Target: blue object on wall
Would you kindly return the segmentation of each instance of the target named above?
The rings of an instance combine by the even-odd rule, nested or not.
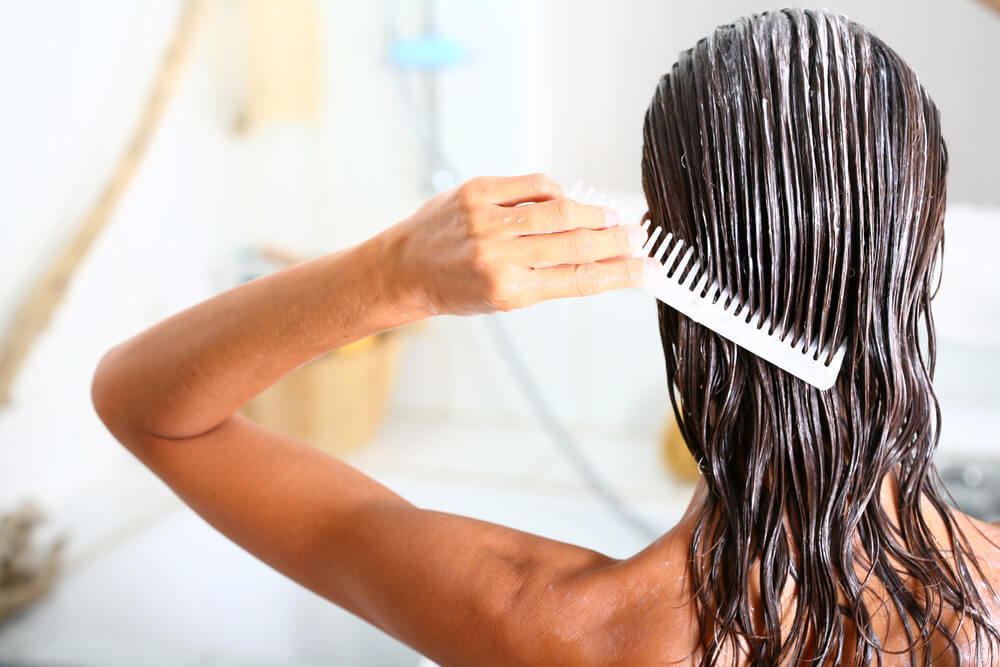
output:
[[[466,51],[463,45],[456,39],[444,36],[431,34],[425,34],[419,36],[400,39],[392,44],[390,50],[390,60],[395,66],[405,69],[439,69],[460,64],[466,58]]]

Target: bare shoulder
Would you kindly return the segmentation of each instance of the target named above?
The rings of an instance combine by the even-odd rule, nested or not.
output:
[[[1000,524],[988,523],[959,511],[955,511],[954,515],[959,526],[968,540],[971,548],[985,570],[989,568],[996,576],[1000,576]]]
[[[954,512],[957,522],[969,544],[983,575],[996,592],[1000,593],[1000,525],[982,521],[961,512]],[[1000,605],[983,589],[984,600],[998,620],[1000,620]]]
[[[1000,523],[987,523],[966,515],[962,515],[964,522],[963,529],[981,565],[993,575],[992,580],[995,585],[1000,584]]]
[[[692,602],[692,591],[688,575],[687,542],[682,535],[672,530],[637,555],[603,568],[591,570],[572,581],[560,598],[567,603],[563,610],[568,632],[584,631],[577,638],[583,664],[628,665],[685,665],[697,663],[699,649],[697,619]]]

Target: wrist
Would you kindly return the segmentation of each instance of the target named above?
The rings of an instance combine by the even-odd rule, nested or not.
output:
[[[400,225],[395,225],[376,235],[364,243],[373,268],[371,274],[375,279],[375,296],[401,325],[432,316],[436,312],[423,290],[417,276],[406,270],[406,257],[407,253],[405,233]]]

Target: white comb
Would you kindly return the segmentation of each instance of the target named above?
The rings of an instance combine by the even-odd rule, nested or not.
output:
[[[663,268],[662,273],[652,279],[645,287],[654,297],[748,351],[822,390],[829,389],[836,381],[847,346],[842,342],[828,364],[826,360],[830,351],[828,346],[820,350],[818,341],[794,340],[790,332],[784,333],[776,329],[770,333],[771,321],[754,312],[734,298],[714,280],[708,284],[706,274],[694,256],[694,247],[669,232],[659,241],[661,230],[658,226],[642,247],[641,256],[652,256]],[[642,225],[648,235],[650,224],[648,219]]]
[[[661,228],[656,228],[636,256],[652,256],[663,268],[662,273],[648,282],[645,289],[656,298],[746,350],[823,391],[832,387],[838,376],[846,350],[846,343],[841,342],[827,365],[826,360],[830,352],[830,345],[819,348],[819,340],[795,340],[791,332],[783,332],[777,329],[770,333],[771,321],[734,298],[714,280],[710,284],[696,257],[693,246],[669,233],[661,240]],[[590,188],[580,201],[602,205],[606,199],[602,196],[594,202],[594,189]],[[647,220],[641,224],[648,236],[651,222]],[[570,196],[582,189],[578,185]]]

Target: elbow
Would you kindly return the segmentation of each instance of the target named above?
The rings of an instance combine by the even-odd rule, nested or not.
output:
[[[97,364],[91,381],[90,396],[94,411],[111,435],[123,445],[138,456],[140,448],[145,448],[151,439],[182,439],[168,435],[162,435],[163,431],[156,429],[155,425],[167,423],[165,413],[151,402],[149,394],[149,380],[143,368],[136,366],[133,353],[126,344],[121,344],[107,351]]]
[[[91,402],[97,415],[108,429],[112,430],[110,421],[113,413],[113,403],[111,393],[109,374],[109,351],[103,355],[96,367],[91,383],[90,392]]]
[[[118,441],[127,446],[129,441],[126,436],[129,421],[126,410],[126,402],[119,385],[115,378],[116,374],[114,359],[115,347],[104,354],[98,363],[91,382],[90,395],[93,407],[97,415],[108,430]]]

